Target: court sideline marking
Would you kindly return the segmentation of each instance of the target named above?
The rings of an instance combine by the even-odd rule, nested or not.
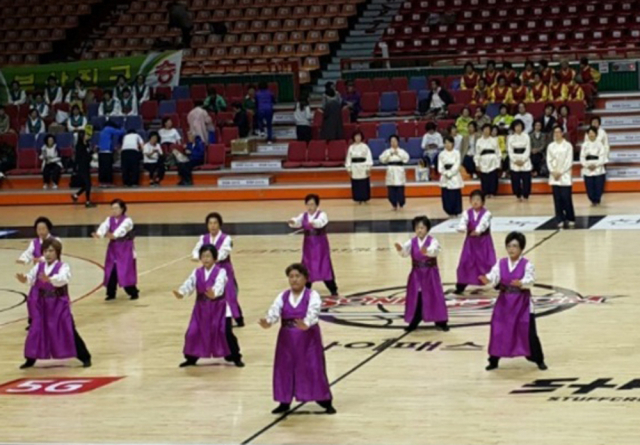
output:
[[[349,376],[381,354],[390,347],[403,339],[412,332],[406,332],[398,337],[387,341],[377,348],[377,351],[359,363],[330,383],[329,386],[332,387]],[[243,441],[242,441],[240,445],[246,445],[250,443],[284,420],[307,403],[308,402],[300,402],[286,413],[282,415]],[[523,256],[531,252],[561,232],[561,230],[556,230],[535,244],[523,253]]]

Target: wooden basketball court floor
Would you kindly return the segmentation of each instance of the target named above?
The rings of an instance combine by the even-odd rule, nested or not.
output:
[[[535,288],[538,328],[549,370],[543,373],[524,359],[503,360],[499,371],[485,372],[492,291],[468,292],[462,299],[448,293],[452,330],[446,334],[427,328],[405,334],[401,300],[410,263],[392,251],[393,243],[408,238],[407,220],[420,213],[444,220],[439,199],[410,199],[403,212],[393,213],[384,199],[360,207],[347,200],[324,201],[321,207],[328,212],[333,261],[342,300],[326,300],[321,326],[337,416],[318,415],[315,404],[293,405],[295,412],[283,418],[272,415],[271,375],[277,329],[263,330],[256,323],[286,284],[284,268],[301,257],[301,235],[290,235],[284,221],[303,210],[303,202],[265,202],[131,205],[129,213],[141,229],[136,241],[141,299],[132,303],[120,292],[117,300],[105,303],[101,280],[106,242],[89,239],[90,228],[108,216],[108,206],[87,210],[80,206],[1,208],[0,271],[0,443],[121,444],[440,444],[444,445],[499,444],[637,444],[640,439],[640,305],[639,299],[640,194],[607,195],[602,207],[590,208],[585,195],[574,196],[579,229],[557,232],[548,221],[552,215],[551,196],[534,196],[526,205],[506,196],[490,200],[487,205],[494,215],[493,238],[500,256],[506,231],[519,227],[527,232],[529,259],[535,263],[539,286]],[[213,360],[191,369],[179,369],[184,336],[194,299],[176,300],[171,293],[195,267],[188,257],[197,236],[180,236],[180,228],[202,222],[207,211],[221,212],[235,234],[233,255],[247,326],[236,331],[247,367],[240,369]],[[23,292],[28,291],[13,276],[27,268],[14,262],[32,234],[16,227],[30,226],[38,215],[48,215],[57,226],[73,276],[71,291],[75,321],[93,356],[93,367],[84,370],[77,361],[39,362],[35,369],[20,371],[26,322]],[[464,236],[450,232],[448,222],[437,226],[434,234],[443,245],[440,268],[446,290],[451,291]],[[104,386],[77,394],[64,392],[99,377],[122,377]],[[59,380],[64,382],[50,391],[41,389]],[[26,378],[10,390],[3,384]],[[319,282],[316,288],[327,294]]]

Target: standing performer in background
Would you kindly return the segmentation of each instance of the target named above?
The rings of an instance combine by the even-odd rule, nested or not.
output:
[[[215,246],[217,253],[216,261],[218,266],[225,270],[227,279],[226,289],[224,294],[225,298],[238,327],[243,327],[245,324],[241,309],[238,300],[238,296],[239,290],[233,265],[231,262],[231,254],[233,247],[233,242],[231,237],[221,231],[223,220],[220,214],[216,212],[208,213],[205,221],[208,233],[200,237],[192,252],[192,261],[200,261],[200,250],[203,245],[211,245]]]
[[[280,405],[272,411],[273,415],[288,412],[294,397],[300,402],[315,402],[326,410],[326,414],[335,414],[336,411],[332,404],[332,397],[326,372],[325,359],[319,322],[319,316],[322,302],[318,293],[306,286],[310,273],[303,264],[291,264],[286,270],[290,288],[278,295],[265,317],[258,322],[266,330],[280,320],[281,324],[277,342],[273,378],[273,398]]]
[[[24,353],[26,360],[21,369],[32,368],[38,359],[65,359],[75,357],[81,361],[84,367],[91,367],[91,357],[84,342],[76,330],[70,308],[70,301],[68,287],[71,275],[69,266],[61,261],[62,245],[56,238],[47,238],[42,243],[42,252],[45,260],[35,265],[28,274],[16,274],[17,279],[24,284],[28,283],[31,287],[30,293],[35,299],[31,306],[32,321],[26,340]]]
[[[482,137],[476,140],[475,158],[474,161],[480,177],[482,190],[486,197],[490,197],[494,196],[498,193],[499,177],[499,171],[502,162],[501,153],[497,138],[491,136],[492,128],[490,124],[485,124],[482,128]]]
[[[134,224],[131,218],[126,215],[127,207],[126,203],[120,199],[116,199],[111,202],[112,216],[107,218],[92,235],[96,239],[105,238],[109,239],[105,262],[104,285],[107,289],[106,301],[115,299],[118,285],[123,288],[133,301],[139,298],[139,291],[137,287],[137,272],[136,255],[134,243]]]
[[[460,172],[461,164],[460,151],[454,149],[454,138],[447,135],[444,139],[445,150],[438,155],[438,171],[440,175],[440,184],[443,209],[449,217],[456,217],[462,213],[462,199],[461,190],[464,185]]]
[[[510,165],[512,190],[519,201],[528,200],[531,192],[532,173],[531,152],[531,142],[529,134],[524,131],[525,126],[522,120],[514,120],[511,126],[513,133],[507,136],[507,148]]]
[[[573,148],[571,143],[564,139],[563,128],[557,124],[553,130],[554,141],[548,145],[546,160],[549,172],[549,183],[552,187],[555,211],[555,216],[558,224],[558,228],[566,228],[567,223],[569,228],[575,228],[575,216],[572,198],[572,176]]]
[[[391,204],[394,211],[403,208],[406,202],[405,193],[406,175],[404,165],[408,163],[410,159],[409,154],[403,149],[399,147],[399,137],[394,135],[389,138],[390,148],[386,149],[379,157],[381,163],[389,166],[386,173],[386,183],[388,191],[388,199]]]
[[[370,148],[364,141],[364,134],[360,131],[356,131],[353,136],[353,142],[348,150],[345,162],[345,166],[351,179],[352,193],[352,199],[360,204],[368,202],[371,194],[370,177],[371,169],[373,166],[373,160]]]
[[[173,291],[175,298],[182,299],[196,291],[197,297],[188,329],[185,338],[184,354],[186,361],[180,364],[180,367],[195,366],[199,358],[222,357],[228,362],[232,362],[238,367],[244,367],[237,339],[233,333],[231,320],[232,316],[231,308],[224,295],[227,287],[227,274],[224,268],[216,263],[218,252],[215,246],[211,244],[204,244],[198,250],[198,254],[203,267],[195,269],[189,277],[177,291]]]
[[[599,205],[604,191],[606,173],[605,168],[605,164],[607,161],[607,150],[598,139],[598,129],[595,127],[590,127],[587,132],[587,137],[581,148],[580,159],[582,166],[582,173],[588,197],[594,207]]]
[[[435,322],[436,328],[443,331],[448,331],[448,313],[439,271],[437,264],[437,257],[441,249],[437,240],[427,234],[431,228],[430,220],[425,216],[418,216],[413,219],[412,224],[416,236],[402,245],[396,242],[395,248],[402,257],[412,257],[412,269],[408,279],[404,319],[410,325],[404,329],[408,332],[416,330],[420,321],[429,322]]]
[[[525,235],[519,232],[512,232],[507,235],[505,243],[508,257],[500,259],[487,275],[482,275],[478,278],[485,284],[500,287],[500,293],[494,307],[491,323],[491,334],[489,348],[489,365],[485,368],[490,371],[497,368],[501,357],[516,357],[523,356],[536,364],[540,370],[547,370],[542,349],[537,333],[533,302],[531,298],[531,288],[535,280],[535,270],[533,264],[522,256],[526,243]]]
[[[307,211],[288,221],[289,227],[296,229],[302,228],[304,232],[303,252],[302,263],[308,270],[308,277],[306,285],[310,288],[313,282],[323,281],[333,297],[338,295],[338,290],[332,265],[330,254],[330,248],[325,226],[328,224],[328,218],[325,212],[321,211],[318,207],[320,202],[319,196],[315,194],[310,194],[305,197],[305,203],[307,207]]]
[[[485,198],[481,190],[474,190],[470,196],[471,208],[464,213],[457,228],[457,232],[466,233],[466,237],[457,270],[456,294],[463,294],[468,284],[477,286],[484,284],[477,278],[488,273],[496,262],[496,255],[490,230],[492,214],[485,208]]]

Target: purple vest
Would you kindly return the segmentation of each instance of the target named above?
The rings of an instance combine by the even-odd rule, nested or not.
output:
[[[127,218],[126,215],[121,215],[119,220],[114,217],[110,217],[109,222],[109,232],[114,233],[124,221]],[[126,241],[132,241],[135,237],[133,231],[129,231],[124,237],[113,240],[111,240],[117,242]]]
[[[305,236],[315,236],[322,235],[326,233],[325,227],[321,228],[316,228],[312,225],[311,221],[317,218],[320,214],[320,210],[317,211],[310,220],[308,212],[305,212],[303,217],[302,226]]]
[[[224,233],[220,233],[218,240],[215,244],[212,242],[212,238],[211,234],[207,234],[203,236],[203,245],[214,245],[218,251],[219,251],[222,245],[228,236]],[[217,262],[220,263],[225,263],[230,262],[231,258],[230,254],[225,260],[219,261]]]
[[[419,240],[417,236],[412,239],[411,253],[412,263],[413,268],[437,267],[437,259],[435,258],[429,257],[423,254],[419,246]],[[432,237],[428,236],[423,247],[428,249],[430,246],[432,241]]]
[[[474,219],[475,212],[472,208],[467,210],[468,217],[467,234],[469,234],[477,229],[478,226],[484,215],[485,215],[487,211],[483,206],[478,213],[477,219]],[[490,228],[489,228],[481,234],[481,236],[490,235]]]
[[[39,237],[36,237],[33,241],[34,248],[33,255],[35,259],[42,257],[42,242]]]
[[[51,283],[40,281],[38,278],[35,285],[38,290],[38,297],[57,297],[68,296],[68,286],[56,287]],[[47,276],[51,277],[59,273],[62,264],[59,260]],[[40,262],[38,266],[38,270],[37,275],[39,278],[40,275],[45,273],[45,262]]]
[[[499,286],[501,291],[510,294],[523,294],[530,295],[530,289],[522,289],[511,286],[511,282],[515,280],[520,280],[524,277],[528,260],[525,258],[521,258],[518,264],[514,270],[510,272],[509,269],[509,258],[502,258],[500,261],[500,282]]]
[[[208,298],[205,294],[207,290],[213,288],[216,279],[222,267],[215,265],[208,279],[205,279],[205,268],[204,266],[197,269],[196,274],[196,291],[198,300],[207,300]]]
[[[285,291],[282,296],[283,304],[281,315],[281,322],[283,327],[295,327],[295,319],[303,319],[306,317],[310,299],[311,289],[305,288],[300,302],[297,307],[293,307],[290,303],[289,298],[292,290]]]

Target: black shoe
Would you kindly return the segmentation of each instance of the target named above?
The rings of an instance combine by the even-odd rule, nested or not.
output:
[[[130,300],[135,300],[139,299],[139,295],[138,294],[130,296]]]
[[[196,366],[196,362],[192,360],[187,360],[185,361],[178,366],[181,368],[193,366]]]
[[[289,411],[290,408],[290,404],[287,404],[281,403],[278,407],[271,411],[272,414],[281,414],[286,412]]]
[[[97,206],[97,205],[91,202],[86,202],[85,204],[85,208],[96,208]]]
[[[233,362],[235,366],[240,368],[245,367],[245,366],[244,362],[240,359],[237,360]]]
[[[405,328],[404,329],[405,332],[412,332],[416,330],[417,329],[417,325],[410,325]]]
[[[84,368],[88,368],[92,366],[91,358],[87,360],[82,362]]]
[[[238,317],[240,318],[235,319],[236,323],[236,327],[240,328],[245,326],[244,318],[242,317]]]
[[[25,363],[20,366],[19,368],[21,369],[25,369],[33,367],[35,365],[36,361],[35,359],[26,359]]]
[[[436,323],[436,329],[441,331],[448,332],[450,329],[447,322],[443,322],[445,323]]]
[[[326,414],[332,415],[337,413],[337,410],[332,406],[331,406],[326,409]]]
[[[547,365],[543,362],[539,362],[538,364],[537,362],[538,369],[542,371],[546,371],[548,369]]]
[[[113,296],[107,296],[105,299],[105,301],[108,301],[113,300],[117,297]]]
[[[490,371],[498,368],[498,364],[490,364],[484,368],[488,371]]]

